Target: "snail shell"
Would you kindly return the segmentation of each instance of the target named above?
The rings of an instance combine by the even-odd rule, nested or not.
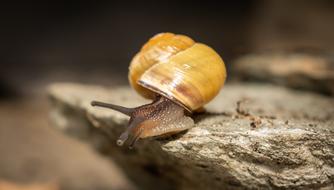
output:
[[[163,33],[155,36],[148,41],[136,55],[131,62],[129,70],[129,79],[130,83],[135,90],[144,97],[154,99],[154,102],[133,108],[128,108],[113,104],[96,101],[92,101],[90,105],[108,108],[120,112],[130,117],[129,123],[126,129],[120,136],[117,141],[117,145],[122,145],[129,139],[130,142],[129,147],[133,147],[139,138],[143,138],[173,134],[189,129],[194,126],[194,122],[184,110],[188,110],[189,112],[196,111],[216,96],[225,81],[226,73],[224,62],[214,50],[203,44],[194,42],[191,38],[181,35],[177,35],[170,33]]]
[[[215,97],[224,84],[226,77],[226,71],[224,63],[220,56],[211,48],[203,44],[194,42],[191,38],[183,35],[177,35],[170,33],[161,33],[151,38],[136,55],[131,62],[129,69],[129,80],[132,87],[141,95],[146,98],[154,99],[157,93],[175,102],[191,112],[200,108]]]

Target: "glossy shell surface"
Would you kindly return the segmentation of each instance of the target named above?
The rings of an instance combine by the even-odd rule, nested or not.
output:
[[[206,45],[200,43],[196,43],[188,37],[180,35],[176,35],[169,33],[164,33],[156,36],[151,39],[134,58],[130,66],[129,79],[131,84],[138,93],[147,98],[153,98],[155,93],[162,95],[172,100],[185,108],[189,111],[197,110],[214,98],[224,84],[226,76],[226,71],[224,63],[220,56],[211,48]]]
[[[155,97],[154,92],[144,88],[137,83],[144,72],[154,65],[161,62],[166,62],[172,56],[192,46],[195,42],[190,38],[186,36],[182,35],[177,35],[170,33],[160,33],[151,38],[142,48],[140,52],[135,55],[131,62],[129,69],[129,73],[128,77],[131,85],[136,91],[144,97],[152,99]]]

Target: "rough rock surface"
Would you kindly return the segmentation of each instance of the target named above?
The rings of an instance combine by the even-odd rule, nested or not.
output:
[[[140,140],[135,149],[130,150],[126,147],[117,147],[116,139],[124,129],[128,118],[122,114],[106,109],[91,107],[90,100],[97,100],[120,104],[126,106],[137,106],[148,102],[126,87],[108,89],[102,87],[67,83],[50,85],[49,93],[52,104],[51,118],[55,125],[66,132],[84,140],[90,143],[121,166],[130,179],[141,189],[203,189],[330,189],[334,188],[334,99],[315,94],[296,91],[269,85],[247,84],[228,84],[219,95],[207,107],[207,113],[194,116],[195,122],[195,127],[181,134],[165,139],[150,139]]]

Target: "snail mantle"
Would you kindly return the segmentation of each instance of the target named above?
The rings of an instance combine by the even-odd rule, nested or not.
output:
[[[55,127],[90,144],[99,152],[119,164],[130,179],[140,189],[155,189],[159,187],[163,189],[272,189],[280,188],[285,189],[333,189],[334,171],[334,114],[333,99],[315,94],[295,91],[270,85],[242,84],[226,85],[225,89],[210,103],[206,106],[207,113],[194,116],[195,127],[181,134],[167,138],[140,140],[135,148],[130,150],[126,147],[120,147],[116,145],[115,141],[126,125],[128,118],[123,114],[110,110],[97,108],[90,106],[90,101],[97,98],[107,102],[121,102],[123,106],[132,107],[146,103],[144,99],[135,94],[129,87],[123,87],[110,89],[102,87],[67,83],[51,85],[48,90],[52,107],[50,115]]]

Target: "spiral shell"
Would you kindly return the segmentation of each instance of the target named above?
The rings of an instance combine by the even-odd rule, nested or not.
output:
[[[203,106],[215,97],[224,84],[226,76],[226,71],[224,63],[220,57],[212,48],[200,43],[196,43],[188,37],[181,35],[177,35],[170,33],[163,33],[155,36],[148,41],[142,48],[140,52],[136,54],[131,63],[129,69],[129,80],[131,85],[138,93],[147,98],[154,98],[156,92],[172,100],[182,106],[189,111],[193,111]]]

